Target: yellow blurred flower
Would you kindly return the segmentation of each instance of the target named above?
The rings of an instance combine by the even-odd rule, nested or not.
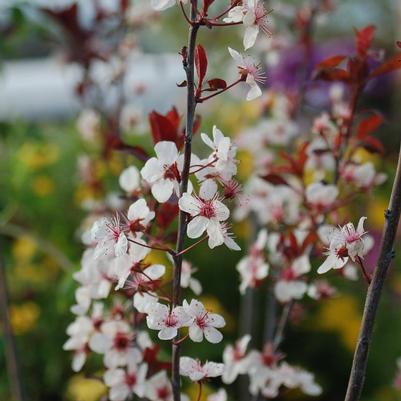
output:
[[[67,388],[67,398],[72,401],[96,401],[100,399],[107,391],[107,387],[99,380],[86,378],[82,375],[74,375],[69,381]]]
[[[384,213],[388,206],[388,201],[384,199],[381,199],[376,196],[368,204],[367,211],[368,223],[370,228],[375,227],[373,228],[382,229],[384,222]]]
[[[113,152],[108,162],[108,168],[114,176],[116,176],[120,175],[120,174],[123,169],[123,164],[120,156],[117,152]]]
[[[363,148],[358,148],[358,150],[354,153],[353,158],[354,161],[360,163],[372,162],[373,164],[377,164],[379,159],[377,155],[375,155],[372,153]]]
[[[31,185],[34,193],[38,196],[40,197],[44,197],[49,195],[54,192],[55,184],[54,186],[54,181],[48,177],[43,175],[34,178]]]
[[[98,179],[105,177],[106,174],[108,170],[108,168],[103,160],[99,159],[98,159],[94,161],[94,165],[95,175]]]
[[[40,264],[22,263],[17,263],[13,269],[12,273],[17,280],[21,282],[33,285],[46,285],[49,281],[49,280],[53,279],[58,272],[58,267],[56,263],[50,258],[44,257]]]
[[[193,383],[186,389],[186,393],[188,396],[190,400],[198,400],[199,390],[199,384],[195,383]],[[202,384],[202,394],[200,400],[201,401],[206,401],[208,396],[211,395],[214,391],[206,384]]]
[[[13,242],[12,249],[12,254],[17,260],[21,262],[25,262],[32,259],[37,249],[36,242],[29,236],[21,236]]]
[[[27,167],[34,169],[38,169],[52,164],[56,162],[59,158],[59,148],[55,144],[26,142],[20,148],[18,152],[18,157],[21,163],[22,163]]]
[[[218,106],[219,113],[218,114],[218,120],[221,121],[220,126],[223,127],[226,135],[231,135],[239,132],[243,127],[248,125],[260,115],[260,108],[252,102],[250,102],[243,105],[233,104],[228,103],[220,104]]]
[[[238,154],[239,165],[238,166],[238,175],[237,175],[239,180],[246,180],[253,172],[254,168],[253,157],[251,153],[246,151],[239,151]]]
[[[30,331],[33,329],[40,315],[40,309],[38,305],[34,303],[29,301],[24,303],[20,305],[10,305],[10,317],[11,323],[13,330],[16,335],[20,335]]]
[[[344,296],[325,301],[322,305],[317,320],[317,327],[323,330],[334,331],[338,333],[345,346],[351,351],[354,349],[359,330],[361,317],[359,305],[355,298],[348,295],[342,295]]]
[[[14,277],[19,281],[31,284],[39,284],[45,282],[46,276],[43,269],[36,265],[28,264],[17,264],[13,270]]]
[[[74,194],[74,197],[75,201],[78,205],[82,205],[85,202],[92,201],[96,201],[94,200],[98,199],[98,195],[95,190],[94,190],[88,186],[84,185],[80,185],[76,190]]]
[[[251,224],[249,220],[250,219],[247,219],[235,224],[234,227],[234,232],[237,237],[245,239],[248,238],[251,232]]]

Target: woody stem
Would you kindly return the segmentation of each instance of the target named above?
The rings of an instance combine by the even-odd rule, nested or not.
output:
[[[187,57],[184,61],[183,66],[186,73],[187,81],[187,97],[186,126],[184,150],[184,162],[181,179],[180,196],[187,191],[191,161],[191,149],[194,119],[196,106],[195,95],[194,70],[195,47],[199,25],[196,21],[197,15],[197,0],[191,0],[191,14],[190,19],[192,23],[189,28],[188,49]],[[175,254],[174,255],[174,266],[172,308],[181,304],[181,282],[182,262],[183,258],[181,253],[184,247],[184,243],[187,226],[187,215],[180,209],[178,221],[178,229]],[[179,371],[180,349],[180,344],[173,341],[172,348],[172,379],[173,397],[174,401],[181,401],[181,389]]]
[[[394,256],[394,251],[393,249],[401,212],[401,148],[400,150],[398,164],[388,208],[385,214],[385,220],[378,261],[371,283],[368,289],[357,345],[355,351],[346,394],[345,401],[359,401],[363,387],[366,371],[369,350],[373,335],[373,329],[385,279],[391,262]]]

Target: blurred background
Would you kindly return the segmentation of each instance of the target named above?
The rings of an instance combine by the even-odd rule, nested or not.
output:
[[[78,269],[82,249],[79,238],[79,229],[88,209],[101,202],[113,204],[118,196],[118,177],[123,168],[136,161],[135,155],[116,142],[116,132],[122,133],[125,143],[150,150],[152,146],[147,115],[152,109],[165,114],[174,104],[183,112],[184,91],[175,85],[184,79],[178,52],[185,43],[186,28],[175,8],[159,16],[150,9],[148,1],[90,0],[38,0],[32,1],[0,0],[0,239],[2,272],[2,287],[7,287],[9,306],[2,305],[2,317],[8,311],[20,366],[22,383],[29,400],[54,401],[94,401],[101,398],[105,390],[100,382],[71,371],[69,354],[61,349],[66,339],[65,329],[72,319],[69,309],[73,301],[75,285],[71,275]],[[340,279],[335,284],[344,293],[321,306],[311,306],[294,321],[282,347],[293,363],[300,363],[315,374],[325,390],[321,400],[329,401],[343,399],[366,288],[363,282],[347,283]],[[397,0],[349,0],[332,2],[332,10],[316,20],[314,31],[314,58],[316,62],[327,56],[352,49],[354,28],[373,23],[377,28],[375,47],[393,53],[395,40],[401,40],[401,2]],[[398,268],[401,258],[398,254],[389,279],[381,307],[368,369],[364,401],[401,401],[401,392],[394,383],[397,373],[396,359],[401,355],[401,273]],[[218,249],[212,258],[200,250],[191,255],[199,268],[198,277],[205,285],[204,302],[227,317],[225,341],[235,340],[240,326],[239,315],[238,277],[234,267],[241,255]],[[401,136],[401,85],[395,74],[366,89],[363,107],[374,107],[384,114],[387,123],[379,132],[385,147],[385,154],[372,160],[392,177]],[[253,103],[243,103],[241,92],[219,98],[199,110],[202,115],[202,131],[210,132],[214,121],[227,133],[234,136],[258,119],[259,108]],[[280,46],[267,52],[270,58],[265,60],[268,79],[266,87],[299,90],[295,76],[303,61],[297,56],[297,46]],[[202,32],[201,41],[208,50],[211,69],[221,76],[235,76],[225,51],[227,44],[241,46],[241,32],[234,30],[229,38],[225,30],[214,33]],[[349,213],[355,216],[367,215],[370,229],[378,239],[392,182],[388,182]],[[297,35],[290,19],[294,8],[304,6],[308,2],[283,0],[272,3],[275,34]],[[0,400],[11,400],[10,382],[6,367],[6,338],[8,331],[3,318],[0,324]],[[314,87],[308,93],[310,99],[301,123],[307,126],[308,117],[325,105],[318,88]],[[210,347],[204,345],[200,352],[202,358],[219,359],[225,343]],[[234,228],[245,249],[249,227],[244,223]],[[244,158],[240,173],[245,177],[252,165]],[[288,393],[283,399],[303,399],[299,393]]]

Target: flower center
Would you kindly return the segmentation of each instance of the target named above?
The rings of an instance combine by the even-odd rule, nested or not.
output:
[[[92,321],[92,322],[94,329],[98,331],[99,330],[101,325],[102,325],[103,321],[101,318],[94,318]]]
[[[117,333],[114,339],[114,347],[119,351],[123,351],[127,349],[130,341],[128,337],[125,333]]]
[[[141,222],[144,219],[137,219],[132,221],[129,224],[130,229],[133,233],[137,232],[141,232],[145,230],[144,224],[143,226]]]
[[[175,327],[177,324],[178,320],[174,314],[170,314],[166,319],[165,321],[165,325],[168,327]]]
[[[164,177],[164,179],[172,180],[176,180],[180,181],[180,174],[177,165],[177,163],[175,163],[170,166],[165,166]]]
[[[200,215],[205,217],[209,219],[214,217],[216,216],[215,209],[213,203],[213,201],[209,200],[211,201],[204,201],[202,206],[200,210]]]
[[[170,389],[166,386],[164,386],[157,389],[157,395],[159,399],[163,400],[167,400],[169,399],[171,394]]]
[[[347,250],[346,246],[339,247],[341,248],[336,249],[336,254],[338,258],[342,259],[346,257],[348,257],[348,248]]]
[[[205,329],[203,328],[207,327],[206,320],[208,314],[207,312],[202,316],[197,316],[196,319],[196,324],[200,327],[198,328]]]
[[[125,379],[126,384],[130,387],[134,387],[137,382],[137,377],[135,373],[127,373]]]

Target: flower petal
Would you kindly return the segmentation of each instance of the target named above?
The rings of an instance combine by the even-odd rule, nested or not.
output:
[[[171,196],[172,195],[174,186],[172,181],[170,180],[160,179],[152,185],[151,192],[154,197],[159,203],[163,203],[167,201]]]
[[[155,152],[157,156],[158,159],[165,165],[169,166],[173,164],[177,161],[178,155],[178,151],[175,143],[170,141],[160,141],[162,142],[158,142],[155,146]]]
[[[197,216],[192,219],[188,225],[187,230],[187,234],[189,238],[197,238],[203,234],[206,229],[208,225],[209,221],[208,219],[202,216]]]

